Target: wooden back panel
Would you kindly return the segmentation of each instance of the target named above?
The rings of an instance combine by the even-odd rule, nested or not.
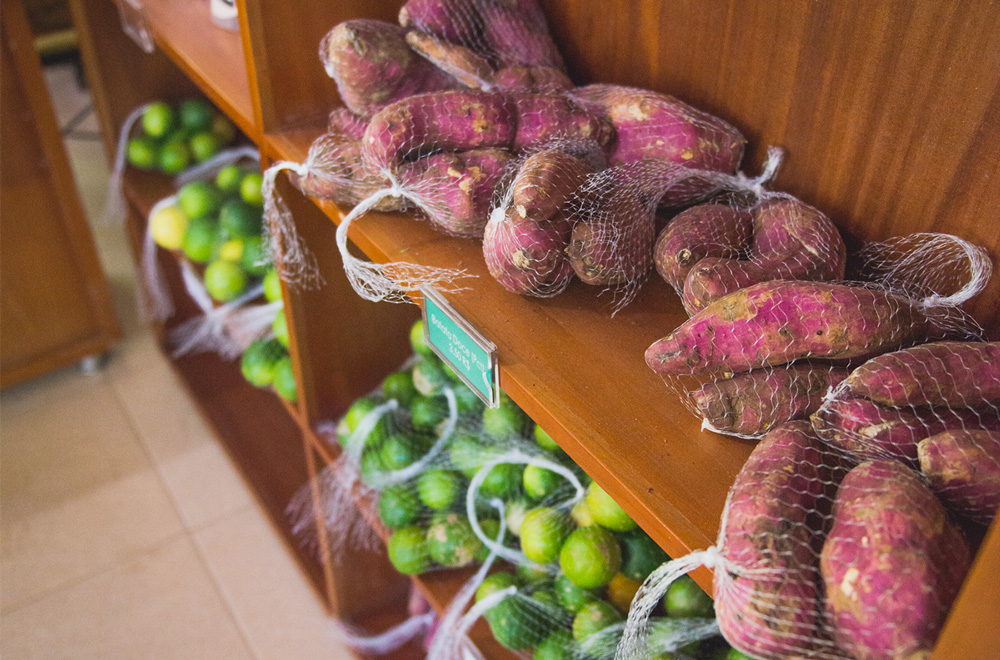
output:
[[[613,8],[607,3],[542,0],[552,30],[577,83],[612,82],[663,91],[720,116],[738,126],[750,140],[743,168],[756,175],[769,145],[783,146],[787,155],[775,185],[828,213],[853,244],[921,231],[949,232],[990,249],[995,266],[1000,255],[1000,52],[1000,6],[990,0],[944,3],[933,0],[890,0],[879,2],[841,2],[705,0],[616,0]],[[994,339],[1000,336],[1000,277],[994,277],[989,288],[968,306]]]

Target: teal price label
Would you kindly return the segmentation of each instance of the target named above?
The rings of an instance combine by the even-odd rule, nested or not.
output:
[[[499,406],[499,384],[496,346],[484,336],[451,306],[438,291],[428,284],[420,288],[423,294],[423,323],[426,342],[439,357],[450,366],[463,382],[479,396],[487,406],[495,408]]]

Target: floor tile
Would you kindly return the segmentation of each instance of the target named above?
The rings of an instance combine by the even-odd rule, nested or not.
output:
[[[285,660],[290,657],[299,660],[334,660],[351,658],[350,653],[337,641],[329,619],[287,551],[258,510],[254,509],[227,518],[196,533],[195,538],[201,548],[207,563],[259,660]]]
[[[197,529],[237,511],[254,506],[253,497],[228,457],[216,441],[204,443],[159,464],[159,469],[164,482],[171,493],[183,519],[189,529]]]
[[[0,655],[6,660],[202,660],[253,660],[253,655],[241,635],[190,540],[182,537],[132,562],[124,563],[59,593],[5,615],[1,619]]]
[[[0,598],[4,612],[9,612],[33,600],[68,586],[124,560],[130,560],[183,533],[183,525],[159,476],[150,468],[77,493],[74,497],[26,517],[12,518],[5,513],[0,528]]]

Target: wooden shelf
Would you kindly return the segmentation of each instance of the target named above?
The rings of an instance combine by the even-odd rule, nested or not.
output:
[[[634,302],[612,318],[609,296],[598,297],[600,290],[575,281],[566,292],[553,299],[526,298],[507,292],[487,273],[479,241],[448,237],[432,229],[429,224],[404,215],[372,213],[352,224],[349,238],[376,262],[405,260],[427,265],[464,269],[476,277],[463,283],[471,289],[448,295],[450,303],[498,346],[501,387],[672,556],[678,556],[713,545],[728,490],[751,450],[753,443],[700,430],[700,423],[644,362],[644,349],[687,318],[674,291],[658,278],[651,278]],[[303,161],[311,139],[319,135],[321,126],[267,137],[265,149],[275,158]],[[704,569],[693,574],[703,588],[711,592],[711,573]],[[336,223],[342,216],[333,203],[318,203]]]
[[[260,133],[255,121],[245,56],[240,34],[223,29],[213,23],[208,3],[204,0],[143,0],[143,12],[155,42],[198,87],[254,142],[258,142]]]

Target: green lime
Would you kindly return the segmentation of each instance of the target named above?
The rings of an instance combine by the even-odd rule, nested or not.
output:
[[[456,503],[462,493],[462,478],[457,472],[443,469],[432,469],[421,474],[417,481],[417,488],[420,499],[425,505],[434,510],[439,511],[448,509]]]
[[[622,621],[623,617],[610,603],[600,600],[596,600],[583,606],[576,614],[573,620],[572,629],[573,638],[578,642],[583,643],[590,637],[611,625]]]
[[[541,507],[529,511],[525,516],[522,522],[520,531],[521,549],[530,560],[540,564],[548,564],[553,562],[558,558],[563,544],[570,532],[571,522],[564,513],[550,507]]]
[[[549,622],[567,625],[571,624],[573,616],[564,608],[561,605],[556,594],[552,589],[543,587],[535,590],[531,595],[531,599],[538,603],[538,616]]]
[[[488,611],[485,616],[497,641],[506,648],[513,650],[521,650],[531,648],[542,642],[551,632],[555,622],[546,620],[542,615],[544,611],[539,604],[530,598],[520,594],[515,594],[500,602]]]
[[[419,431],[433,431],[448,415],[448,403],[443,397],[436,397],[416,396],[410,405],[411,421],[413,428]]]
[[[412,379],[417,391],[425,396],[432,396],[441,393],[444,387],[451,384],[444,371],[443,364],[435,355],[434,357],[425,357],[414,366]]]
[[[575,584],[564,574],[557,575],[554,585],[554,590],[562,606],[572,613],[578,612],[587,604],[598,600],[598,595],[596,590],[587,589],[580,587]]]
[[[394,484],[383,489],[379,495],[378,506],[379,517],[385,526],[391,530],[396,530],[416,523],[422,516],[424,508],[412,484]]]
[[[496,455],[496,450],[493,446],[484,445],[476,435],[468,432],[457,431],[452,439],[449,454],[452,465],[470,479],[475,476],[476,472],[491,458]]]
[[[347,423],[348,430],[351,434],[356,430],[363,419],[377,407],[384,402],[381,398],[368,396],[355,400],[345,415],[345,419]]]
[[[592,526],[596,524],[590,511],[587,505],[586,498],[582,498],[572,508],[570,514],[572,518],[578,527],[585,527]]]
[[[144,170],[150,170],[155,168],[159,161],[159,145],[155,139],[149,136],[142,136],[129,139],[127,144],[126,155],[128,163],[137,168]]]
[[[219,210],[222,200],[221,195],[211,182],[205,181],[194,181],[183,185],[177,192],[179,206],[189,218],[198,218],[212,215]]]
[[[290,357],[286,354],[277,364],[275,367],[274,377],[272,385],[276,392],[285,400],[292,403],[297,402],[297,393],[292,362]]]
[[[277,341],[287,348],[289,347],[289,334],[287,322],[287,319],[283,310],[279,310],[272,324],[272,333]]]
[[[432,565],[428,552],[425,529],[414,525],[398,529],[388,541],[388,555],[391,563],[399,572],[408,575],[417,575],[427,571]]]
[[[256,387],[266,387],[274,381],[276,368],[279,362],[286,354],[284,349],[277,341],[260,339],[252,342],[244,352],[241,361],[241,370],[244,377],[248,382]]]
[[[408,437],[398,433],[391,435],[384,440],[380,450],[382,463],[386,470],[397,470],[405,468],[415,462],[422,454],[422,448],[418,446]]]
[[[483,412],[482,424],[484,432],[491,437],[498,440],[505,440],[522,435],[529,420],[526,414],[506,395],[502,395],[499,408],[486,408]]]
[[[418,395],[413,383],[412,375],[407,371],[398,371],[388,375],[384,380],[382,386],[383,392],[387,399],[395,399],[403,406],[409,406]]]
[[[592,482],[587,491],[586,499],[588,508],[597,524],[614,531],[623,532],[634,530],[638,526],[628,515],[596,482]]]
[[[213,299],[222,302],[227,302],[234,299],[244,292],[247,286],[247,276],[239,265],[230,261],[218,260],[212,262],[206,267],[204,275],[205,289]]]
[[[671,651],[659,651],[655,657],[664,660],[688,660],[692,658],[700,658],[721,660],[727,658],[728,646],[720,637],[719,642],[711,645],[716,646],[714,650],[707,644],[703,647],[701,642],[696,641]],[[678,633],[683,634],[688,627],[680,624],[679,620],[660,617],[651,621],[648,628],[648,643],[653,649],[676,648]],[[749,657],[740,655],[737,660],[750,660]]]
[[[429,554],[434,561],[443,566],[454,568],[466,566],[472,564],[480,554],[483,547],[481,540],[475,535],[469,522],[465,515],[453,512],[434,514],[427,529],[427,545]]]
[[[228,194],[237,193],[239,190],[240,183],[244,175],[243,171],[238,165],[228,165],[219,170],[216,175],[215,182],[216,187],[224,193]]]
[[[263,205],[262,188],[263,179],[261,173],[257,172],[252,172],[244,176],[240,184],[240,197],[247,203],[259,207]]]
[[[359,467],[362,481],[371,486],[374,482],[374,478],[385,471],[381,461],[381,455],[377,446],[369,446],[363,451]]]
[[[675,618],[690,618],[694,617],[707,618],[714,618],[714,604],[712,598],[689,576],[685,575],[680,577],[670,584],[664,598],[664,607],[668,616]]]
[[[231,236],[244,238],[253,237],[260,237],[262,229],[262,211],[238,199],[231,199],[223,203],[219,209],[219,223]]]
[[[516,537],[521,537],[523,522],[527,514],[532,508],[531,504],[525,499],[515,499],[505,503],[504,512],[505,519],[509,533]]]
[[[176,250],[182,248],[189,225],[189,218],[176,206],[170,205],[159,208],[155,214],[150,218],[150,232],[155,243],[166,250]]]
[[[562,451],[557,443],[553,440],[549,434],[544,431],[541,427],[536,424],[534,428],[534,438],[539,447],[547,451],[556,452]]]
[[[212,106],[207,102],[199,98],[191,98],[184,101],[180,104],[179,111],[180,124],[184,127],[192,131],[202,131],[211,129],[215,112]]]
[[[649,574],[663,563],[669,560],[668,556],[657,544],[639,529],[637,532],[620,537],[623,557],[621,571],[626,577],[640,582],[644,581]]]
[[[144,111],[141,118],[141,125],[144,132],[149,136],[156,138],[166,136],[175,125],[176,116],[174,110],[168,103],[162,101],[158,101],[149,104]]]
[[[476,602],[480,601],[492,594],[512,586],[518,586],[518,581],[513,574],[506,572],[495,572],[486,577],[477,589],[475,595]]]
[[[196,162],[201,163],[206,161],[221,151],[222,145],[220,138],[214,133],[210,131],[201,131],[193,134],[189,139],[188,144],[193,157]]]
[[[612,532],[598,526],[577,528],[568,537],[560,550],[559,559],[561,569],[574,584],[586,588],[595,588],[607,585],[619,570],[621,563],[621,550],[617,539]]]
[[[571,634],[568,630],[562,629],[558,629],[536,646],[533,653],[532,660],[571,660],[576,657],[573,646],[573,639]]]
[[[453,388],[453,392],[455,396],[457,411],[460,415],[480,415],[485,407],[481,399],[470,389],[464,385],[460,384],[456,384]]]
[[[243,250],[240,259],[241,266],[251,277],[263,277],[271,270],[271,266],[265,254],[262,240],[260,236],[251,236],[242,239]]]
[[[199,217],[189,222],[181,246],[184,253],[189,259],[197,263],[207,263],[212,260],[213,255],[218,236],[218,227],[212,219],[205,217]]]
[[[480,528],[486,538],[494,540],[498,538],[500,526],[499,521],[494,519],[479,519]],[[490,550],[484,543],[475,559],[479,562],[484,562],[490,554]]]
[[[507,499],[514,495],[520,490],[522,470],[520,464],[506,463],[499,463],[490,469],[480,486],[479,495],[487,497],[498,497],[502,499]]]
[[[409,337],[412,348],[416,354],[425,357],[436,357],[432,349],[427,344],[424,337],[423,320],[418,320],[411,328]]]
[[[545,566],[537,564],[520,564],[515,567],[515,573],[518,577],[521,583],[528,585],[538,585],[551,582],[552,577],[549,569]],[[553,598],[555,598],[554,592],[550,592]],[[552,601],[557,604],[559,601]]]
[[[535,465],[528,465],[524,468],[522,480],[525,493],[533,499],[540,500],[552,495],[564,485],[564,478],[554,471]]]
[[[263,276],[264,293],[265,297],[268,302],[274,302],[282,300],[281,284],[279,275],[276,269],[272,268]]]
[[[211,129],[215,133],[219,136],[222,144],[227,145],[234,141],[236,137],[236,127],[227,117],[221,114],[216,114],[213,119]]]
[[[188,168],[192,161],[192,156],[188,147],[184,142],[167,142],[161,147],[159,155],[159,166],[162,172],[169,174],[178,174]]]

